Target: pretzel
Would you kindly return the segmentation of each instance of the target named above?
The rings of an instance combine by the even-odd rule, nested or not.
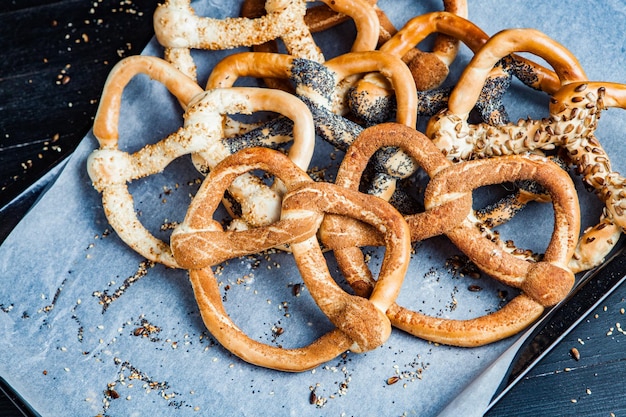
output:
[[[323,64],[282,54],[255,52],[234,54],[225,58],[215,66],[207,82],[207,88],[226,87],[233,85],[239,77],[247,76],[258,77],[288,78],[295,83],[297,96],[308,105],[313,115],[318,135],[339,149],[345,151],[363,129],[360,125],[341,116],[334,95],[342,81],[354,74],[378,71],[390,80],[392,87],[396,89],[397,113],[396,120],[401,123],[415,128],[416,122],[416,92],[407,68],[400,59],[378,51],[347,53],[329,60]],[[388,150],[377,155],[377,165],[385,179],[376,192],[380,196],[387,195],[386,200],[395,189],[394,180],[406,177],[415,171],[413,162],[403,154]],[[268,126],[283,123],[277,119],[257,129],[257,133],[266,131]]]
[[[589,83],[576,58],[564,47],[540,32],[528,29],[512,29],[497,34],[478,52],[463,73],[450,98],[448,110],[440,113],[430,120],[426,132],[448,157],[454,160],[463,160],[509,154],[549,151],[558,147],[564,150],[568,159],[582,176],[585,183],[594,189],[605,203],[607,212],[602,215],[599,225],[588,230],[581,238],[571,266],[575,272],[597,265],[614,246],[625,223],[620,198],[622,177],[611,170],[609,158],[594,134],[600,112],[606,105],[619,107],[624,101],[623,87],[609,83]],[[526,51],[544,58],[555,70],[559,77],[562,87],[554,93],[550,103],[550,117],[539,120],[521,120],[516,124],[493,126],[485,124],[468,124],[467,118],[491,66],[499,59],[515,51]],[[593,249],[583,247],[591,244]]]
[[[260,110],[271,110],[283,113],[294,120],[294,143],[290,150],[290,156],[300,165],[306,167],[313,151],[314,134],[312,118],[306,106],[297,98],[282,91],[244,87],[204,91],[186,76],[161,59],[147,56],[133,56],[120,61],[111,72],[105,84],[100,105],[94,121],[93,132],[101,147],[92,152],[87,161],[88,172],[94,187],[101,193],[105,215],[122,240],[147,259],[173,267],[178,267],[168,244],[153,236],[139,221],[134,209],[132,196],[127,187],[128,182],[160,172],[173,160],[185,154],[197,153],[212,166],[220,159],[231,153],[222,142],[221,115],[227,113],[253,112]],[[184,127],[155,144],[150,144],[131,155],[118,148],[119,133],[118,126],[122,94],[127,83],[138,73],[144,73],[163,84],[186,106]],[[253,224],[273,221],[280,214],[280,197],[262,184],[260,179],[248,175],[237,179],[230,190],[242,205],[246,220]]]
[[[532,88],[554,93],[560,86],[559,79],[552,71],[517,55],[505,56],[492,70],[488,80],[475,104],[483,120],[495,124],[503,124],[508,122],[508,117],[502,103],[502,97],[510,85],[510,80],[512,73]],[[380,47],[381,51],[400,57],[405,56],[432,33],[442,34],[461,41],[475,53],[487,42],[489,36],[472,22],[458,15],[447,12],[432,12],[412,18],[390,39]],[[436,54],[431,57],[424,53],[419,53],[409,64],[418,92],[419,101],[418,114],[425,116],[431,116],[446,106],[450,91],[449,87],[437,88],[447,76],[450,62],[436,58]],[[369,96],[369,102],[375,103],[378,109],[380,100],[388,100],[391,94],[385,86],[387,84],[376,74],[369,74],[357,83],[351,97]],[[370,125],[379,122],[387,116],[387,110],[378,119],[368,116],[374,106],[363,103],[358,105],[350,101],[350,109],[360,117],[370,121]],[[439,60],[439,64],[431,63],[432,59]]]
[[[289,53],[296,56],[321,62],[325,61],[323,53],[317,46],[304,21],[307,0],[269,0],[265,2],[266,14],[253,18],[244,17],[220,19],[196,16],[189,0],[167,0],[156,8],[154,15],[154,25],[156,38],[165,48],[165,59],[174,64],[193,79],[197,79],[197,73],[190,49],[218,50],[257,45],[281,37]],[[358,32],[353,46],[354,50],[371,50],[376,48],[379,21],[373,9],[361,0],[324,1],[332,8],[354,17]]]
[[[320,32],[331,28],[346,21],[349,17],[345,14],[339,12],[332,9],[326,4],[308,7],[305,17],[305,21],[309,29],[313,33]],[[386,41],[396,30],[392,23],[384,12],[377,6],[377,0],[366,0],[366,2],[372,6],[378,18],[380,25],[380,31],[378,37],[380,43]],[[246,0],[243,4],[254,3],[254,1]]]
[[[376,348],[386,341],[392,328],[384,312],[397,296],[407,268],[410,249],[409,233],[402,217],[394,208],[380,199],[344,189],[329,183],[314,183],[308,176],[281,153],[266,148],[251,148],[239,152],[225,159],[209,173],[191,204],[184,221],[172,233],[172,250],[178,262],[188,268],[194,292],[205,325],[222,345],[244,360],[260,366],[287,371],[304,371],[329,360],[349,349],[354,352],[362,352]],[[278,348],[263,344],[250,338],[235,325],[225,311],[217,284],[210,266],[234,257],[261,251],[280,244],[290,244],[298,267],[305,283],[314,300],[337,328],[318,339],[309,346],[293,349]],[[378,282],[369,300],[345,293],[334,281],[329,273],[315,235],[325,212],[334,212],[356,217],[373,225],[385,238],[387,249]],[[223,193],[237,176],[254,169],[261,169],[275,175],[284,182],[287,192],[284,198],[281,219],[273,224],[246,231],[225,232],[212,217]]]
[[[484,159],[452,164],[443,157],[421,133],[396,124],[386,124],[368,128],[354,142],[337,175],[337,184],[352,189],[358,187],[360,173],[379,146],[399,146],[416,159],[431,177],[425,193],[425,211],[406,219],[410,227],[413,240],[445,234],[484,272],[506,284],[521,289],[522,293],[497,312],[467,320],[454,320],[431,317],[394,304],[386,311],[393,325],[414,335],[435,342],[460,346],[478,346],[502,339],[521,331],[541,315],[545,307],[553,305],[563,298],[574,284],[574,275],[566,266],[573,253],[580,222],[577,194],[570,177],[555,164],[545,159],[516,156]],[[529,178],[540,183],[549,191],[555,212],[555,228],[542,262],[534,263],[520,260],[509,254],[498,244],[485,237],[475,225],[471,212],[471,191],[480,186]],[[359,295],[368,296],[373,280],[358,246],[378,243],[366,233],[358,233],[357,229],[341,218],[327,216],[322,224],[319,237],[333,250],[343,275]],[[461,212],[452,212],[462,206]]]

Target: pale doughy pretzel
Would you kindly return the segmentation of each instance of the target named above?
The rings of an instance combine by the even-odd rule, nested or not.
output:
[[[462,75],[450,98],[448,110],[440,113],[431,119],[427,128],[427,134],[448,157],[454,160],[463,160],[509,154],[549,151],[558,147],[565,150],[570,163],[574,164],[586,183],[595,189],[606,205],[606,212],[602,216],[599,227],[592,227],[582,236],[571,266],[575,273],[594,266],[604,258],[617,242],[620,232],[626,222],[621,204],[622,177],[611,170],[609,158],[594,134],[600,112],[607,105],[620,107],[624,100],[624,88],[615,84],[589,83],[576,58],[564,47],[540,32],[528,29],[512,29],[497,34],[477,53]],[[502,57],[516,51],[526,51],[544,58],[555,70],[563,87],[554,93],[550,105],[550,117],[539,120],[521,120],[517,123],[500,126],[492,126],[485,124],[469,124],[467,120],[469,114],[491,67]],[[583,247],[591,244],[593,249]],[[607,99],[607,88],[611,93]]]
[[[171,62],[193,79],[197,79],[197,73],[190,49],[215,50],[257,45],[279,38],[284,41],[287,51],[292,55],[320,62],[324,62],[324,55],[315,42],[304,20],[307,0],[269,0],[265,2],[265,14],[254,18],[242,17],[234,17],[223,19],[197,16],[190,4],[190,0],[167,0],[157,7],[154,14],[155,35],[160,44],[165,47],[165,59]],[[357,27],[357,36],[353,45],[354,50],[372,50],[376,48],[379,23],[375,11],[362,0],[323,0],[332,8],[353,17]]]
[[[299,41],[291,46],[298,49],[300,54],[314,58],[322,55],[309,36],[302,36],[302,25],[298,25],[306,11],[305,1],[271,0],[266,3],[268,15],[259,19],[233,18],[220,19],[198,16],[190,4],[190,0],[167,0],[156,8],[153,18],[156,39],[165,49],[164,58],[193,79],[197,79],[196,66],[191,54],[191,49],[203,49],[214,50],[229,49],[241,46],[250,46],[283,36],[293,28],[294,32],[300,35]]]
[[[212,166],[232,152],[223,144],[222,115],[228,113],[253,112],[263,110],[281,112],[294,120],[293,131],[294,142],[289,154],[299,165],[306,169],[312,155],[315,140],[312,117],[306,106],[297,98],[282,91],[256,88],[233,88],[204,91],[191,80],[160,58],[145,56],[134,56],[123,60],[111,71],[104,88],[102,100],[95,119],[93,131],[101,147],[90,155],[87,162],[88,172],[95,188],[102,193],[103,206],[107,218],[122,240],[147,259],[173,267],[177,266],[167,243],[153,236],[139,221],[135,212],[132,197],[127,188],[128,182],[160,172],[173,160],[185,154],[197,153]],[[148,145],[131,155],[118,148],[118,125],[122,93],[129,80],[139,73],[145,73],[166,86],[183,103],[187,104],[184,127],[155,144]],[[248,174],[237,179],[229,191],[241,204],[247,222],[254,225],[272,222],[280,215],[280,196],[263,184],[261,180]]]
[[[421,218],[420,222],[407,218],[413,237],[425,238],[444,233],[482,270],[498,280],[524,291],[499,311],[477,318],[466,320],[456,320],[436,318],[412,311],[394,304],[387,312],[393,325],[419,337],[441,343],[462,346],[478,346],[508,337],[522,330],[539,317],[546,306],[554,305],[567,294],[574,282],[574,275],[566,266],[573,253],[580,222],[577,194],[569,176],[555,164],[544,158],[533,158],[518,156],[485,159],[453,164],[448,163],[424,136],[418,132],[399,125],[380,125],[366,129],[351,147],[337,177],[337,184],[353,189],[359,186],[359,174],[378,146],[401,146],[421,163],[431,178],[425,193],[425,212],[414,215],[414,219]],[[480,186],[529,178],[540,183],[548,190],[554,203],[555,227],[543,261],[535,263],[520,260],[507,253],[501,246],[484,236],[476,226],[471,213],[471,191]],[[327,216],[322,224],[320,235],[323,242],[333,250],[343,274],[356,292],[365,296],[369,293],[373,280],[358,246],[377,243],[366,233],[360,233],[341,218]],[[464,212],[450,213],[462,205]]]
[[[227,158],[210,172],[193,201],[183,223],[176,228],[171,237],[173,252],[180,264],[190,268],[190,276],[196,299],[206,326],[222,345],[246,361],[265,367],[287,371],[304,371],[329,360],[349,349],[354,352],[362,352],[376,348],[386,341],[392,329],[385,312],[398,295],[408,265],[410,242],[407,226],[402,217],[392,206],[377,198],[341,188],[329,183],[315,183],[283,154],[264,148],[245,149]],[[320,308],[337,328],[306,347],[291,349],[278,348],[263,344],[250,338],[233,323],[224,308],[216,281],[210,267],[221,261],[270,248],[280,244],[290,244],[298,267],[309,291]],[[373,225],[385,238],[387,249],[377,284],[369,300],[345,293],[334,281],[329,272],[315,236],[325,212],[354,216]],[[223,193],[233,179],[253,169],[262,169],[280,178],[287,188],[281,218],[277,223],[242,232],[224,232],[212,217]]]

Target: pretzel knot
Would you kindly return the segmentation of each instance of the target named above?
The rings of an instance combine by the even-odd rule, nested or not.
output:
[[[239,152],[225,159],[210,172],[191,204],[185,220],[172,232],[171,241],[173,254],[180,265],[190,269],[190,278],[203,320],[208,329],[226,348],[246,361],[262,366],[289,371],[300,371],[312,368],[335,357],[344,351],[363,352],[376,348],[385,342],[391,333],[391,325],[385,312],[398,295],[408,265],[410,239],[405,220],[391,205],[375,197],[352,191],[327,183],[316,183],[280,152],[263,148],[251,148]],[[292,349],[277,348],[263,344],[248,337],[230,319],[224,308],[215,278],[210,267],[228,259],[261,251],[281,244],[289,245],[307,288],[322,311],[337,328],[305,347]],[[325,213],[335,213],[355,217],[370,224],[382,234],[388,250],[376,285],[369,300],[345,293],[331,277],[315,235]],[[223,232],[212,217],[220,199],[220,195],[237,176],[254,169],[261,169],[277,176],[285,185],[287,192],[284,197],[281,219],[273,224],[244,231]]]
[[[237,87],[204,91],[192,81],[161,59],[147,56],[128,57],[116,65],[108,77],[103,93],[103,97],[95,119],[93,131],[101,147],[91,153],[87,162],[88,172],[94,186],[102,195],[103,207],[108,220],[123,241],[147,259],[173,267],[179,266],[172,255],[168,244],[153,236],[139,221],[134,209],[132,197],[126,183],[160,172],[174,159],[187,154],[198,154],[211,168],[232,152],[223,142],[222,115],[236,113],[249,113],[262,110],[275,111],[286,115],[294,121],[293,129],[294,141],[289,153],[297,164],[306,168],[312,155],[315,137],[312,117],[307,107],[299,99],[283,91],[255,88]],[[154,144],[147,145],[131,155],[118,148],[118,130],[122,93],[127,83],[138,73],[144,73],[161,82],[187,107],[184,126],[164,139]],[[280,196],[263,184],[259,178],[247,174],[234,180],[229,191],[240,201],[246,220],[253,225],[271,222],[280,216]]]
[[[449,163],[430,141],[417,131],[397,124],[383,124],[366,129],[351,146],[337,176],[337,184],[352,189],[358,188],[360,171],[379,146],[398,146],[417,161],[431,177],[425,192],[425,211],[405,217],[414,240],[427,238],[443,233],[483,271],[507,285],[520,289],[522,293],[497,312],[467,320],[456,320],[436,318],[393,304],[386,312],[393,325],[412,334],[432,341],[459,346],[475,346],[493,342],[517,333],[526,327],[542,313],[545,307],[555,304],[565,296],[574,283],[574,275],[566,266],[573,253],[580,224],[577,194],[569,176],[555,164],[544,158],[518,156],[484,159],[453,164]],[[547,189],[554,206],[554,230],[542,262],[533,263],[518,259],[482,234],[472,219],[471,192],[479,186],[528,179],[538,182]],[[359,250],[359,246],[377,244],[374,231],[352,225],[340,218],[327,216],[322,225],[320,233],[323,242],[333,249],[339,265],[346,279],[358,294],[367,296],[374,282]]]
[[[577,59],[564,47],[540,32],[527,29],[504,30],[492,37],[476,55],[464,71],[450,97],[448,110],[439,113],[429,121],[426,133],[450,159],[457,160],[524,153],[528,152],[539,153],[560,148],[582,176],[586,184],[593,188],[606,205],[606,209],[597,225],[587,230],[579,240],[575,256],[569,264],[575,273],[599,265],[617,242],[624,224],[622,204],[619,200],[623,194],[623,177],[611,169],[609,157],[594,134],[601,111],[606,107],[624,107],[624,87],[615,83],[589,82]],[[549,109],[550,117],[539,120],[528,119],[499,126],[491,126],[485,123],[475,124],[468,123],[468,115],[479,94],[479,90],[486,80],[489,70],[500,58],[516,51],[526,51],[545,59],[554,69],[558,76],[560,87],[552,92]]]

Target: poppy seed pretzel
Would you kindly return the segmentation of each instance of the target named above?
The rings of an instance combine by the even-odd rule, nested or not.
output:
[[[615,84],[589,83],[576,58],[564,47],[544,34],[532,29],[512,29],[497,34],[477,53],[462,75],[450,98],[448,110],[440,112],[430,120],[426,133],[441,150],[452,160],[461,160],[530,152],[537,153],[561,148],[587,184],[594,189],[607,206],[598,225],[586,230],[580,240],[571,267],[576,273],[599,264],[618,241],[624,222],[621,199],[623,178],[611,170],[609,158],[594,134],[599,116],[607,101],[618,108],[624,94],[623,89]],[[491,66],[502,57],[517,51],[526,51],[544,58],[555,70],[559,77],[562,87],[554,93],[549,106],[550,117],[540,120],[528,119],[500,126],[492,126],[485,124],[468,124],[467,117]],[[607,88],[611,90],[610,97],[605,99]]]
[[[380,50],[395,55],[403,56],[428,36],[434,33],[442,33],[464,43],[474,54],[488,41],[489,37],[485,32],[461,14],[442,11],[417,16],[409,20],[393,37],[380,47]],[[518,64],[526,66],[526,70],[531,72],[522,81],[529,83],[534,88],[553,93],[560,86],[559,81],[554,72],[521,56],[513,55]],[[423,90],[433,89],[439,85],[433,82],[429,83],[425,81],[422,88],[417,88]],[[444,74],[434,77],[430,75],[433,79],[442,78]]]
[[[197,73],[190,49],[218,50],[257,45],[279,38],[283,40],[287,50],[290,54],[320,62],[324,62],[324,55],[315,42],[304,20],[307,0],[269,0],[264,3],[266,14],[254,18],[236,17],[221,19],[197,16],[190,4],[190,0],[167,0],[156,8],[154,15],[154,25],[156,38],[165,49],[165,59],[174,64],[193,79],[197,79]],[[379,24],[375,11],[362,0],[324,0],[330,7],[354,17],[357,28],[357,35],[354,45],[354,50],[371,50],[376,48]]]
[[[234,54],[225,58],[214,67],[207,84],[209,88],[232,86],[239,77],[247,76],[258,77],[288,78],[296,85],[296,95],[309,106],[314,118],[317,135],[344,152],[364,128],[360,125],[340,115],[341,111],[335,104],[338,85],[352,75],[377,71],[388,79],[392,87],[397,90],[396,97],[397,106],[396,118],[398,122],[414,128],[416,124],[416,91],[408,70],[399,58],[377,51],[347,53],[329,60],[323,64],[282,54],[255,52]],[[376,165],[381,181],[373,186],[372,193],[388,200],[395,190],[395,182],[399,179],[404,178],[415,171],[414,161],[394,149],[388,149],[376,155]],[[285,121],[280,119],[275,119],[264,125],[245,134],[247,140],[253,140],[254,135],[263,134],[269,130],[281,130],[275,127]]]
[[[312,117],[307,107],[294,96],[278,90],[243,88],[218,89],[203,91],[191,80],[160,58],[145,56],[135,56],[124,59],[113,68],[105,84],[101,103],[95,118],[93,131],[101,147],[91,153],[87,162],[88,172],[94,187],[101,193],[105,215],[121,239],[137,252],[148,259],[172,267],[177,267],[168,244],[153,236],[139,221],[135,212],[132,195],[128,191],[127,183],[162,171],[173,160],[183,155],[197,153],[212,166],[232,152],[222,144],[222,114],[271,110],[283,113],[294,120],[293,131],[294,143],[290,150],[290,156],[306,169],[312,155],[315,138]],[[140,72],[149,75],[166,86],[183,103],[187,104],[184,126],[156,144],[149,144],[132,155],[118,148],[119,135],[118,130],[122,92],[129,81]],[[241,203],[245,220],[252,225],[271,222],[280,215],[280,196],[263,184],[259,178],[248,174],[237,179],[230,190],[235,198]]]
[[[503,339],[524,329],[541,315],[545,307],[557,303],[567,294],[574,282],[574,277],[567,264],[573,253],[580,224],[580,216],[577,195],[570,177],[555,164],[546,159],[517,156],[484,159],[451,164],[442,156],[436,157],[438,150],[428,148],[429,141],[418,132],[399,125],[388,124],[368,128],[353,144],[337,178],[337,184],[353,189],[358,186],[358,174],[353,174],[363,166],[355,166],[354,161],[367,160],[375,151],[376,146],[408,146],[404,149],[424,164],[424,168],[431,176],[425,195],[426,211],[406,218],[413,237],[426,238],[444,233],[484,272],[506,284],[522,290],[522,294],[518,295],[500,310],[484,316],[466,320],[456,320],[431,317],[395,304],[386,311],[393,325],[418,337],[440,343],[461,346],[477,346]],[[480,229],[476,227],[471,208],[471,193],[476,187],[521,179],[528,179],[539,182],[548,190],[554,203],[555,227],[542,262],[523,261],[506,252],[502,246],[485,237]],[[357,228],[338,216],[327,216],[321,226],[320,237],[334,252],[341,271],[357,294],[368,296],[374,282],[358,246],[377,244],[371,229],[362,233]],[[460,212],[453,211],[460,206],[464,209]]]
[[[173,253],[180,264],[190,268],[190,278],[203,320],[208,329],[224,347],[243,359],[260,366],[287,371],[304,371],[329,360],[349,349],[354,352],[363,352],[376,348],[386,341],[391,331],[391,325],[384,313],[399,292],[408,264],[410,245],[408,229],[401,215],[391,206],[380,199],[344,189],[329,183],[316,183],[280,152],[263,148],[250,148],[229,156],[210,172],[191,204],[184,222],[175,229],[171,237]],[[305,347],[293,349],[279,348],[263,344],[250,338],[238,328],[225,311],[216,281],[210,267],[225,260],[285,244],[291,245],[293,254],[306,286],[320,308],[337,328]],[[325,212],[333,212],[354,216],[373,225],[385,238],[387,250],[379,278],[380,283],[374,290],[370,300],[345,293],[334,281],[330,275],[315,235]],[[287,188],[280,220],[273,224],[242,232],[225,233],[212,217],[221,198],[220,194],[229,187],[229,182],[238,176],[253,169],[265,170],[281,179]]]
[[[559,80],[554,72],[522,57],[512,54],[501,59],[492,69],[475,105],[483,120],[492,124],[503,124],[509,121],[502,100],[503,96],[510,85],[512,74],[533,88],[553,93],[561,86]],[[435,33],[442,34],[461,41],[475,54],[490,38],[486,33],[472,22],[458,15],[447,12],[432,12],[412,18],[390,39],[380,47],[381,51],[397,56],[404,56],[430,35]],[[367,74],[355,85],[350,97],[369,97],[367,101],[361,98],[361,104],[349,100],[351,110],[370,125],[381,122],[392,108],[390,89],[385,87],[386,83],[378,74]],[[427,64],[417,65],[420,60],[416,59],[409,64],[418,92],[418,114],[429,117],[446,107],[451,87],[438,88],[436,81],[446,77],[448,73],[448,67],[442,64],[439,68],[432,64],[432,70],[426,71]],[[387,110],[374,112],[371,110],[380,108],[381,99],[389,101]]]

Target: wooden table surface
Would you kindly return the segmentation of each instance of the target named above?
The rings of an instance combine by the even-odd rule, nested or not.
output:
[[[97,0],[12,0],[0,4],[0,49],[3,55],[0,61],[0,208],[0,236],[4,236],[18,220],[25,205],[5,207],[27,187],[70,153],[90,128],[104,81],[112,66],[123,57],[139,53],[153,35],[152,15],[157,0]],[[626,334],[619,323],[623,321],[626,329],[625,298],[626,287],[622,286],[560,343],[486,415],[491,416],[626,416]],[[20,415],[3,396],[0,400],[0,416]],[[581,356],[576,360],[570,351],[575,347]]]

